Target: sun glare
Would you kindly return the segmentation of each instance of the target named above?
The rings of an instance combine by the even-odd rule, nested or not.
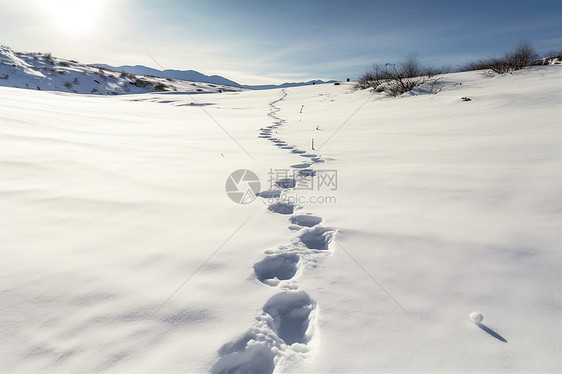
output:
[[[90,32],[96,27],[104,7],[104,0],[98,0],[94,1],[88,0],[38,0],[38,4],[52,22],[54,27],[63,33],[68,36],[81,36]]]

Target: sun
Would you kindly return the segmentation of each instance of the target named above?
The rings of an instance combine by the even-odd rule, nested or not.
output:
[[[104,0],[98,0],[94,1],[90,0],[37,0],[39,6],[56,29],[68,36],[81,36],[94,30],[104,9]]]

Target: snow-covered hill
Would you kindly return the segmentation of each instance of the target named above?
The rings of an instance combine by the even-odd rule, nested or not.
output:
[[[105,95],[145,93],[150,92],[169,91],[192,92],[190,93],[237,91],[244,90],[238,87],[155,77],[138,76],[133,74],[112,71],[81,64],[76,61],[53,57],[49,54],[16,52],[7,47],[0,46],[0,86],[76,93]]]
[[[561,373],[562,202],[561,135],[562,65],[527,68],[504,76],[486,77],[477,71],[443,75],[436,90],[421,89],[394,99],[370,90],[356,91],[348,84],[200,95],[196,104],[187,95],[152,93],[143,95],[97,96],[0,87],[0,372],[218,373]],[[252,196],[248,191],[261,191],[255,201],[237,205],[233,200]]]

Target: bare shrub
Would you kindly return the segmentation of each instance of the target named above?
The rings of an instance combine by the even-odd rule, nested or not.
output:
[[[147,88],[151,86],[152,86],[151,82],[145,79],[139,78],[137,79],[135,79],[133,83],[136,87],[143,88]]]
[[[120,77],[122,78],[126,78],[132,81],[136,79],[136,76],[133,74],[129,73],[125,71],[121,71],[120,73]]]
[[[395,64],[388,63],[384,65],[374,65],[370,70],[366,70],[359,78],[355,88],[363,89],[371,87],[378,92],[385,92],[392,96],[397,96],[410,91],[415,87],[422,85],[429,79],[437,74],[441,74],[444,69],[430,68],[424,67],[418,60],[416,54],[410,52],[401,63]]]
[[[482,73],[486,76],[493,76],[493,73],[499,74],[503,74],[522,69],[527,66],[531,66],[538,56],[533,47],[529,42],[520,42],[513,50],[508,52],[502,57],[485,59],[468,63],[459,70],[463,71],[482,70],[487,70]]]
[[[52,65],[54,64],[54,60],[51,54],[52,53],[46,53],[44,56],[45,60],[47,63]]]
[[[523,68],[531,65],[538,57],[538,55],[531,44],[528,42],[519,42],[514,50],[506,54],[505,59],[511,67],[515,70],[519,70]]]
[[[370,69],[368,68],[359,76],[357,81],[356,88],[360,89],[364,89],[372,87],[375,88],[385,82],[386,78],[382,73],[383,68],[379,65],[375,64]]]

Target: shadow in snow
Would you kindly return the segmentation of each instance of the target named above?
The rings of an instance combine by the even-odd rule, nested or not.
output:
[[[507,340],[497,333],[485,325],[480,323],[476,323],[477,326],[481,329],[489,334],[493,337],[505,343],[507,343]]]
[[[188,104],[181,104],[175,105],[179,107],[182,106],[205,106],[216,105],[213,103],[198,103],[192,102]],[[159,103],[163,103],[165,102],[161,102]],[[170,100],[169,102],[171,102]]]

